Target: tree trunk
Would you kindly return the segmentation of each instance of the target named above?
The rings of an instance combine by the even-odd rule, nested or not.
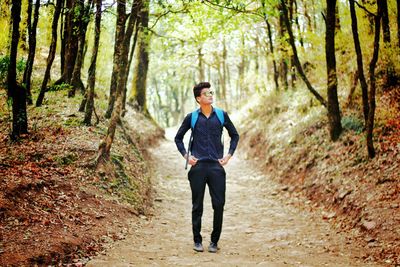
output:
[[[280,0],[282,7],[283,12],[284,20],[286,24],[289,36],[289,41],[292,48],[293,54],[294,63],[298,72],[300,76],[307,86],[308,89],[316,98],[323,106],[327,107],[327,105],[326,101],[312,86],[305,74],[302,67],[298,57],[293,34],[288,19],[288,15],[284,0]]]
[[[374,47],[373,56],[370,63],[369,68],[370,89],[369,94],[369,109],[367,127],[367,146],[369,158],[374,158],[376,153],[373,144],[373,136],[374,120],[376,103],[375,102],[376,85],[375,76],[375,71],[376,65],[378,58],[379,53],[380,31],[380,24],[381,18],[383,11],[382,1],[378,1],[378,13],[375,19]]]
[[[31,0],[26,1],[28,2],[26,22],[26,27],[27,32],[26,37],[21,37],[24,38],[28,38],[28,46],[29,44],[28,51],[28,58],[26,62],[23,78],[23,84],[25,84],[25,90],[26,88],[27,89],[25,81],[25,79],[27,68],[29,58],[31,42],[32,24],[32,11],[33,1]],[[27,104],[31,98],[32,97],[29,97],[30,92],[27,90],[26,90],[27,96]],[[23,33],[24,33],[23,29],[18,29]],[[1,11],[1,6],[0,8],[0,13]]]
[[[107,135],[104,140],[99,146],[99,152],[97,160],[97,166],[104,162],[109,160],[110,156],[110,152],[114,137],[117,124],[119,122],[123,104],[123,91],[126,86],[125,82],[128,69],[127,70],[129,51],[130,41],[135,23],[138,14],[133,11],[137,10],[139,6],[140,8],[142,3],[141,0],[136,0],[132,2],[132,9],[131,16],[128,23],[127,29],[123,28],[124,36],[121,47],[122,49],[119,59],[117,70],[118,76],[118,80],[116,92],[116,99],[115,106],[111,115],[110,123],[108,129]],[[146,11],[141,10],[145,13],[148,12],[148,1],[145,7]],[[126,4],[121,1],[117,4]],[[121,8],[120,12],[123,10]]]
[[[227,98],[227,66],[226,62],[227,58],[227,50],[225,38],[223,40],[222,63],[221,64],[222,71],[221,82],[222,97],[224,101],[225,105],[225,109],[227,109],[228,105]]]
[[[57,41],[57,33],[58,19],[59,19],[63,0],[57,0],[53,18],[52,27],[52,39],[47,60],[47,64],[40,92],[36,102],[37,107],[41,106],[44,98],[45,93],[47,89],[47,84],[50,77],[50,73],[53,61],[54,61],[56,49]]]
[[[10,62],[8,67],[7,82],[8,94],[8,98],[11,99],[12,103],[13,125],[11,137],[14,140],[19,138],[21,134],[28,133],[27,117],[26,104],[26,93],[23,87],[17,84],[16,73],[16,67],[17,55],[19,39],[19,25],[21,18],[21,0],[13,0],[12,3],[11,13],[12,29],[12,35],[10,51]]]
[[[341,29],[340,17],[339,12],[339,7],[340,6],[336,5],[335,10],[335,21],[336,19],[335,26],[336,32],[339,32]]]
[[[132,44],[131,46],[129,58],[129,62],[127,68],[128,70],[126,78],[128,79],[129,75],[136,48],[140,25],[140,21],[141,20],[137,19],[135,25],[135,31]],[[122,112],[121,117],[125,116],[126,112],[127,94],[127,87],[125,86],[123,97],[123,101]],[[127,80],[125,82],[127,85]]]
[[[139,34],[139,40],[137,57],[135,70],[133,75],[131,93],[129,101],[133,106],[137,110],[141,112],[145,115],[149,117],[150,116],[147,108],[146,93],[146,84],[149,62],[149,47],[150,37],[148,33],[149,11],[149,1],[146,1],[141,11],[140,16],[141,22],[141,26]]]
[[[279,15],[279,37],[280,41],[279,43],[280,57],[281,55],[280,62],[279,75],[281,79],[281,82],[284,87],[285,90],[289,89],[288,88],[288,69],[286,47],[286,33],[285,20],[283,17],[283,11],[282,13],[280,9]],[[288,21],[290,25],[291,21],[288,17]],[[280,6],[279,9],[284,8]]]
[[[62,5],[61,9],[60,20],[60,42],[61,40],[60,47],[60,69],[60,73],[62,73],[64,68],[65,62],[65,58],[64,58],[66,46],[66,41],[65,34],[66,34],[64,30],[65,26],[65,18],[66,20],[65,11],[69,8],[65,8],[66,0],[63,0],[61,5]]]
[[[27,37],[26,34],[22,34],[21,39],[29,38],[31,32],[32,26],[32,9],[33,1],[31,0],[27,0],[28,4],[27,9],[26,25]],[[23,33],[25,33],[23,27],[21,27],[20,31]],[[23,45],[21,40],[20,42],[20,46]],[[22,6],[22,3],[21,4]],[[26,40],[25,41],[26,43]]]
[[[299,21],[298,11],[298,7],[297,2],[298,1],[294,0],[295,10],[294,8],[295,16],[295,23],[297,27],[299,36],[299,41],[301,45],[301,47],[304,47],[304,42],[302,37],[302,33]]]
[[[85,90],[83,83],[81,79],[81,71],[84,61],[84,51],[86,43],[86,34],[88,25],[90,20],[89,21],[90,12],[92,8],[92,4],[93,0],[89,0],[85,7],[83,2],[79,5],[82,10],[83,14],[82,16],[79,34],[78,45],[78,51],[76,57],[75,65],[72,73],[71,84],[72,86],[68,93],[68,97],[74,97],[76,90],[78,88],[83,95]]]
[[[291,82],[291,89],[294,90],[296,86],[296,80],[297,80],[296,76],[296,72],[294,60],[294,56],[292,54],[290,61],[290,66]]]
[[[299,38],[300,43],[302,47],[304,47],[303,42],[301,35],[301,31],[300,26],[298,21],[297,10],[297,4],[295,0],[290,0],[289,3],[289,15],[290,21],[294,21],[296,24],[298,30]],[[292,91],[295,87],[296,77],[295,70],[294,59],[292,54],[290,57],[290,68],[288,68],[287,62],[286,65],[286,77],[285,86],[286,90],[288,87],[288,83],[287,79],[288,74],[290,74],[290,84]],[[281,23],[284,24],[284,22]],[[283,35],[286,36],[286,34]]]
[[[139,35],[139,30],[142,29],[141,25],[143,22],[143,16],[146,16],[142,14],[141,16],[142,20],[139,19],[139,12],[141,12],[142,7],[142,1],[137,0],[132,6],[131,13],[129,20],[124,42],[124,46],[126,46],[126,50],[129,55],[129,60],[127,56],[127,62],[125,74],[123,78],[123,87],[124,85],[123,91],[122,112],[121,116],[124,116],[126,112],[127,85],[129,74],[131,64],[134,53],[136,47],[137,39]],[[131,49],[129,49],[131,37],[135,28],[135,32]],[[148,14],[147,14],[147,25],[145,21],[146,28],[147,30],[148,22]],[[146,52],[148,53],[148,48],[146,48]],[[145,114],[148,113],[146,108]],[[147,75],[147,69],[146,71],[146,77]],[[135,68],[134,72],[137,70]],[[146,91],[146,87],[144,90]],[[141,53],[141,51],[138,52]]]
[[[97,168],[102,164],[109,161],[110,157],[110,152],[111,148],[114,138],[117,124],[120,119],[120,117],[122,106],[122,94],[118,92],[116,94],[116,100],[115,104],[109,124],[107,134],[104,140],[100,143],[98,151],[98,155],[96,161]]]
[[[88,91],[86,104],[85,111],[84,124],[91,125],[91,119],[93,111],[94,105],[94,92],[96,76],[96,65],[99,45],[101,28],[100,29],[101,23],[101,8],[102,0],[96,0],[96,6],[95,29],[95,35],[92,53],[91,63],[89,68],[88,75]]]
[[[306,0],[302,0],[302,1],[304,8],[304,15],[306,19],[308,28],[307,29],[306,31],[311,32],[313,32],[314,29],[313,28],[312,19],[310,15],[309,14],[308,5],[307,7],[307,2]]]
[[[34,61],[35,56],[36,42],[36,37],[37,27],[39,16],[40,0],[36,0],[34,12],[33,18],[34,17],[32,25],[28,25],[29,35],[29,51],[28,58],[26,63],[26,67],[24,73],[23,82],[25,85],[26,90],[27,94],[27,103],[31,105],[33,103],[32,99],[31,88],[31,79]],[[28,14],[28,21],[30,21],[31,16],[32,15]]]
[[[328,105],[327,107],[328,111],[329,129],[331,140],[335,141],[339,138],[342,131],[340,108],[339,105],[337,91],[337,86],[338,82],[337,80],[336,65],[335,48],[336,12],[335,8],[336,4],[336,0],[327,0],[327,9],[326,26],[325,49],[326,55],[327,77],[327,85]]]
[[[355,10],[355,1],[353,0],[349,0],[349,4],[350,8],[351,18],[353,37],[355,48],[357,60],[357,71],[360,82],[362,93],[363,110],[365,126],[367,124],[369,110],[368,95],[368,86],[365,77],[363,67],[363,61],[361,48],[358,33],[358,25],[357,18]]]
[[[55,84],[67,83],[71,85],[72,75],[74,68],[78,50],[79,37],[78,36],[81,29],[80,27],[82,19],[83,11],[83,2],[78,0],[66,0],[67,6],[67,11],[66,15],[64,32],[65,44],[65,54],[61,55],[64,59],[64,63],[62,71],[61,77]]]
[[[204,65],[203,58],[202,49],[201,46],[198,50],[198,57],[199,65],[198,63],[199,76],[199,80],[200,82],[205,81],[205,76]]]
[[[223,96],[224,89],[223,86],[224,81],[223,74],[223,66],[222,61],[218,56],[217,62],[217,66],[216,68],[218,80],[219,86],[219,90],[216,91],[216,94],[218,99],[219,107],[220,107],[226,110],[225,102],[225,98]]]
[[[388,10],[387,0],[381,0],[378,2],[380,2],[382,10],[382,21],[383,39],[384,43],[385,43],[389,44],[391,40],[390,33],[389,17]]]
[[[273,42],[272,37],[272,32],[271,27],[269,21],[268,21],[265,16],[265,21],[267,25],[268,36],[270,53],[271,53],[273,66],[273,75],[275,84],[275,88],[277,92],[279,89],[279,81],[278,79],[279,75],[275,58]]]
[[[122,71],[123,66],[119,60],[122,54],[122,50],[125,33],[126,11],[126,0],[121,0],[117,2],[117,11],[118,15],[117,17],[116,36],[114,52],[114,62],[112,78],[111,83],[111,87],[115,86],[114,90],[115,90],[114,94],[115,98],[112,106],[110,114],[111,118],[108,127],[107,134],[104,140],[100,144],[97,158],[96,163],[98,168],[102,164],[110,160],[110,152],[112,144],[113,143],[118,121],[120,120],[120,116],[122,107],[122,92],[118,89],[122,86],[118,86],[118,82],[119,72]]]
[[[387,51],[386,53],[388,56],[387,62],[385,64],[385,81],[384,85],[385,87],[389,87],[397,84],[399,77],[397,76],[393,60],[390,56],[390,51],[391,43],[390,45],[391,40],[390,33],[390,26],[389,22],[388,5],[387,0],[381,0],[379,4],[381,5],[382,13],[382,18],[381,24],[382,22],[383,40],[385,48]]]
[[[359,77],[358,70],[357,70],[353,73],[352,78],[352,82],[347,99],[346,104],[347,107],[352,107],[353,105],[353,99],[354,93],[358,83]]]
[[[365,12],[364,14],[364,18],[368,20],[368,34],[371,35],[373,34],[374,26],[374,14],[373,14],[369,12]],[[369,0],[361,0],[362,4],[365,6],[366,4],[370,4],[371,1]]]
[[[135,25],[135,33],[133,39],[132,45],[130,50],[129,61],[128,69],[130,70],[133,60],[135,52],[135,49],[137,44],[137,40],[139,32],[140,25],[140,21],[141,20],[137,19]]]
[[[117,86],[118,75],[119,69],[119,64],[124,37],[125,33],[126,11],[126,0],[122,0],[117,2],[117,15],[118,13],[116,24],[116,29],[114,49],[113,68],[111,79],[109,100],[108,107],[105,116],[106,118],[110,118],[113,111],[116,98]]]
[[[397,32],[398,44],[399,49],[400,47],[400,0],[398,0],[396,1],[397,7]]]
[[[245,77],[246,61],[246,57],[244,52],[240,53],[240,61],[238,67],[238,84],[237,86],[239,100],[243,98],[247,87],[245,84]],[[241,34],[241,48],[240,46],[241,51],[245,51],[245,37],[243,31]]]

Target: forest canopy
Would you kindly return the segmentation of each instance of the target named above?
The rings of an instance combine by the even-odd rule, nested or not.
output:
[[[363,121],[370,157],[374,157],[373,136],[376,95],[396,85],[398,81],[399,65],[399,22],[398,1],[336,1],[292,0],[250,1],[148,1],[143,0],[125,1],[61,0],[57,1],[7,0],[1,3],[0,24],[3,28],[0,33],[1,75],[3,84],[8,88],[8,97],[15,99],[26,91],[26,101],[41,106],[46,92],[50,90],[67,90],[70,98],[78,91],[84,96],[79,110],[86,112],[85,124],[91,124],[92,109],[99,105],[106,109],[105,117],[115,120],[124,115],[127,104],[152,118],[163,127],[175,126],[186,113],[195,108],[195,102],[191,95],[191,88],[198,81],[209,81],[216,90],[216,104],[227,110],[239,108],[248,102],[251,97],[290,90],[301,90],[309,97],[312,104],[325,107],[328,120],[330,138],[335,141],[342,132],[341,117],[345,108],[355,104]],[[14,125],[13,137],[27,131],[26,126]],[[21,100],[15,102],[13,112],[24,114],[24,105],[16,104]],[[111,136],[114,123],[110,122]],[[114,105],[117,109],[113,117]]]

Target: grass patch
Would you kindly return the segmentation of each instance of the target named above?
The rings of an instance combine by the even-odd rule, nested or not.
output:
[[[124,162],[124,157],[116,154],[111,154],[111,160],[115,168],[115,176],[109,185],[113,192],[122,197],[122,199],[126,201],[130,204],[135,205],[139,202],[138,187],[131,176],[128,175]]]
[[[346,116],[342,117],[341,121],[343,129],[348,130],[354,131],[356,134],[360,134],[362,133],[364,129],[364,125],[363,121],[354,116],[349,115],[351,116]]]
[[[56,155],[55,160],[59,165],[64,166],[69,165],[73,163],[78,160],[78,156],[74,153],[70,153],[62,156],[57,156]]]

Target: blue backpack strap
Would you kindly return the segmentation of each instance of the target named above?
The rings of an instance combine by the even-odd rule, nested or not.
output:
[[[196,123],[199,115],[200,109],[196,109],[198,110],[193,111],[191,115],[191,129],[193,130]]]
[[[224,125],[225,118],[224,117],[224,111],[222,109],[215,107],[214,108],[214,109],[219,120],[222,126]]]
[[[191,129],[193,130],[197,121],[199,115],[200,109],[197,109],[191,113]],[[225,118],[224,117],[224,111],[222,109],[215,107],[214,106],[214,111],[215,111],[218,118],[222,126],[224,125]]]

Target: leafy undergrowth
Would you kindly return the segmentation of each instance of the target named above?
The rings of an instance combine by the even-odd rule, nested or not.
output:
[[[95,172],[93,164],[99,144],[107,130],[107,121],[101,117],[98,125],[89,127],[80,125],[84,115],[77,111],[79,99],[66,99],[66,91],[48,92],[46,104],[42,108],[29,107],[29,134],[13,144],[9,139],[9,113],[3,99],[0,112],[0,266],[57,265],[64,263],[84,263],[90,256],[99,252],[106,243],[123,237],[130,222],[140,215],[149,213],[152,200],[151,170],[146,163],[148,156],[144,148],[157,142],[163,135],[163,131],[153,125],[141,116],[131,111],[125,117],[124,127],[118,127],[111,154],[112,164],[105,170]],[[142,132],[132,130],[133,126],[141,130]]]
[[[272,95],[261,100],[262,106],[246,109],[251,119],[246,120],[242,129],[242,137],[241,145],[247,148],[247,157],[255,159],[275,179],[284,185],[281,189],[292,196],[306,197],[306,201],[299,202],[314,210],[324,210],[321,214],[324,220],[329,220],[338,231],[346,232],[355,244],[365,248],[365,260],[380,262],[391,266],[400,264],[400,115],[400,89],[396,88],[383,94],[377,102],[376,125],[374,132],[374,139],[377,155],[373,160],[368,160],[362,121],[355,110],[360,108],[360,103],[351,109],[345,109],[342,122],[345,129],[338,142],[329,141],[325,111],[320,107],[315,107],[309,100],[301,99],[304,92],[288,93],[280,96]]]

